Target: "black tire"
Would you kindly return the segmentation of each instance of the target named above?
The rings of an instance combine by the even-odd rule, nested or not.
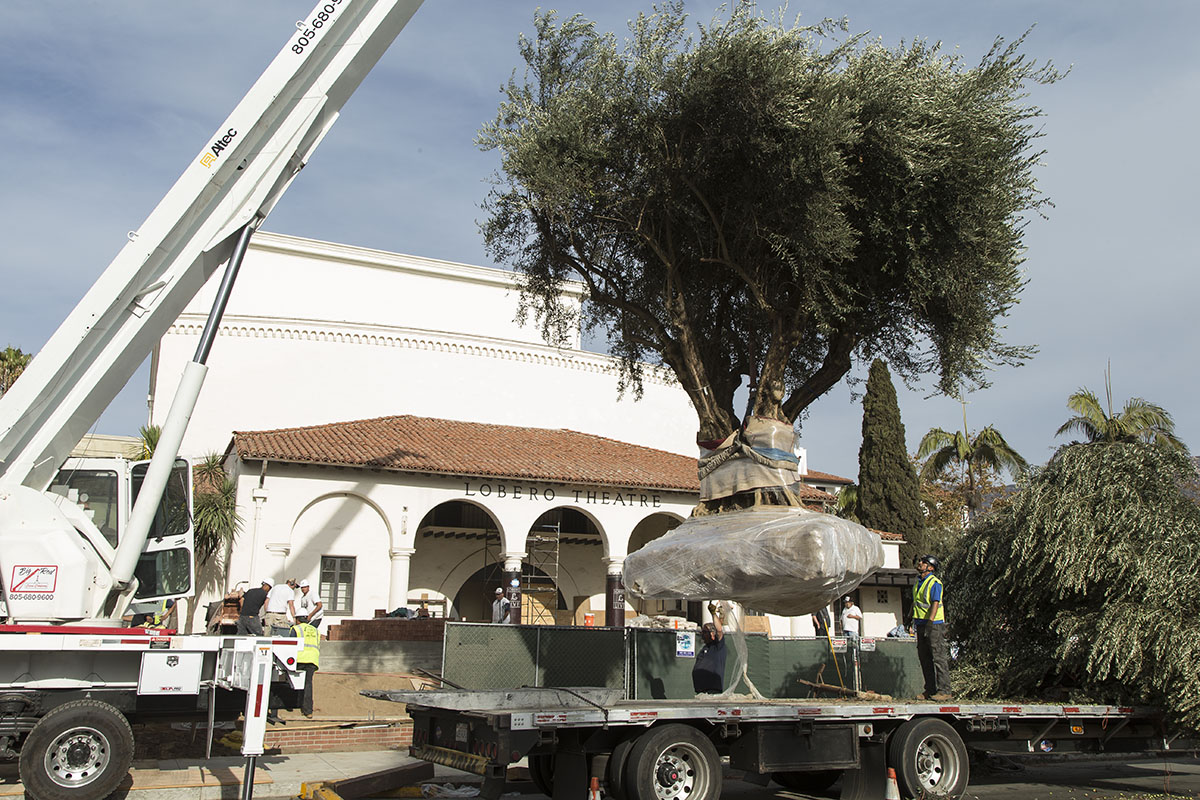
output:
[[[777,772],[772,773],[772,779],[781,786],[790,790],[809,794],[825,792],[841,777],[842,770],[817,770],[815,771],[799,771]]]
[[[945,798],[956,800],[964,794],[969,782],[969,763],[967,750],[958,733],[947,722],[934,718],[911,719],[892,733],[888,743],[888,765],[895,769],[901,794],[910,798]]]
[[[546,754],[530,754],[527,759],[531,780],[541,793],[549,797],[553,797],[553,784],[554,762],[555,757],[553,753]]]
[[[650,729],[637,738],[630,750],[625,768],[624,797],[642,800],[718,800],[722,787],[722,772],[719,756],[713,743],[697,729],[681,724],[670,724]]]
[[[116,708],[97,700],[85,699],[68,702],[53,709],[39,720],[22,745],[19,762],[19,774],[28,795],[35,800],[93,800],[106,797],[116,790],[129,771],[134,749],[133,733],[127,720]]]
[[[605,786],[605,794],[615,800],[626,800],[624,788],[629,754],[636,740],[635,736],[618,742],[614,747],[610,755],[606,771]]]

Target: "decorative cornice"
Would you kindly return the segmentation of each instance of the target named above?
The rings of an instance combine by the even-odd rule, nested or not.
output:
[[[619,361],[608,355],[475,335],[356,323],[250,316],[226,315],[218,330],[220,337],[329,342],[354,346],[374,346],[438,352],[453,356],[469,356],[536,364],[555,368],[614,375],[619,371]],[[206,319],[203,314],[183,313],[165,334],[199,338]],[[666,369],[646,365],[644,379],[647,383],[665,386],[677,386],[674,376]]]
[[[358,267],[366,267],[408,272],[513,289],[517,288],[518,276],[510,270],[460,263],[357,246],[260,231],[251,240],[249,249],[331,262]],[[564,281],[562,289],[565,295],[578,299],[585,295],[585,287],[579,281]]]

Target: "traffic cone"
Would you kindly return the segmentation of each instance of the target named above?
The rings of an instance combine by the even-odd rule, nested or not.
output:
[[[599,778],[596,776],[591,776],[588,794],[588,800],[600,800]]]
[[[884,800],[900,800],[900,795],[899,793],[895,769],[889,767],[887,771],[887,782]]]

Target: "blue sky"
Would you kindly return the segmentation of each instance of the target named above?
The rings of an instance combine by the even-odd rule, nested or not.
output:
[[[867,30],[891,46],[918,37],[940,42],[975,63],[998,35],[1013,40],[1035,23],[1024,52],[1073,71],[1062,83],[1031,89],[1031,101],[1045,109],[1042,144],[1048,151],[1037,177],[1056,207],[1027,228],[1027,290],[1006,323],[1009,342],[1038,345],[1041,353],[1025,367],[996,371],[993,387],[968,396],[968,426],[994,424],[1029,461],[1043,463],[1057,443],[1052,434],[1069,415],[1064,400],[1081,385],[1102,392],[1105,366],[1111,360],[1115,403],[1136,394],[1169,409],[1184,440],[1200,449],[1199,379],[1186,354],[1196,350],[1197,207],[1200,161],[1195,142],[1200,103],[1200,60],[1194,55],[1200,5],[1190,0],[1150,0],[1134,5],[1107,0],[1007,1],[826,0],[788,5],[806,21],[848,15],[853,32]],[[41,1],[14,8],[0,34],[0,228],[5,246],[0,252],[0,344],[36,352],[159,200],[312,7],[310,0]],[[488,264],[476,223],[496,158],[473,145],[476,130],[495,113],[501,85],[517,65],[516,36],[530,30],[534,4],[512,0],[428,0],[346,107],[339,122],[267,222],[267,230],[469,263]],[[862,407],[844,382],[811,407],[801,434],[813,468],[855,479]],[[963,410],[955,400],[933,397],[928,384],[899,391],[910,451],[928,428],[961,426]],[[131,434],[145,421],[146,368],[142,368],[96,426],[96,432]],[[626,21],[650,4],[623,0],[574,0],[544,6],[587,15],[608,30],[624,31]],[[696,20],[708,21],[719,3],[688,1],[685,6]]]

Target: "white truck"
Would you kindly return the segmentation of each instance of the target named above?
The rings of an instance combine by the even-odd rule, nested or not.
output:
[[[245,714],[246,798],[250,791],[256,757],[261,755],[272,679],[278,689],[301,689],[304,675],[296,669],[297,641],[291,638],[179,636],[127,627],[122,622],[132,603],[192,596],[195,571],[190,514],[190,468],[177,455],[205,375],[207,357],[248,242],[330,129],[343,105],[421,4],[421,0],[322,0],[297,25],[280,52],[36,357],[0,401],[0,638],[0,756],[18,756],[26,792],[36,800],[92,800],[109,795],[126,775],[134,747],[129,720]],[[186,368],[151,461],[66,461],[68,455],[136,370],[188,302],[222,264],[228,265],[194,359]]]

